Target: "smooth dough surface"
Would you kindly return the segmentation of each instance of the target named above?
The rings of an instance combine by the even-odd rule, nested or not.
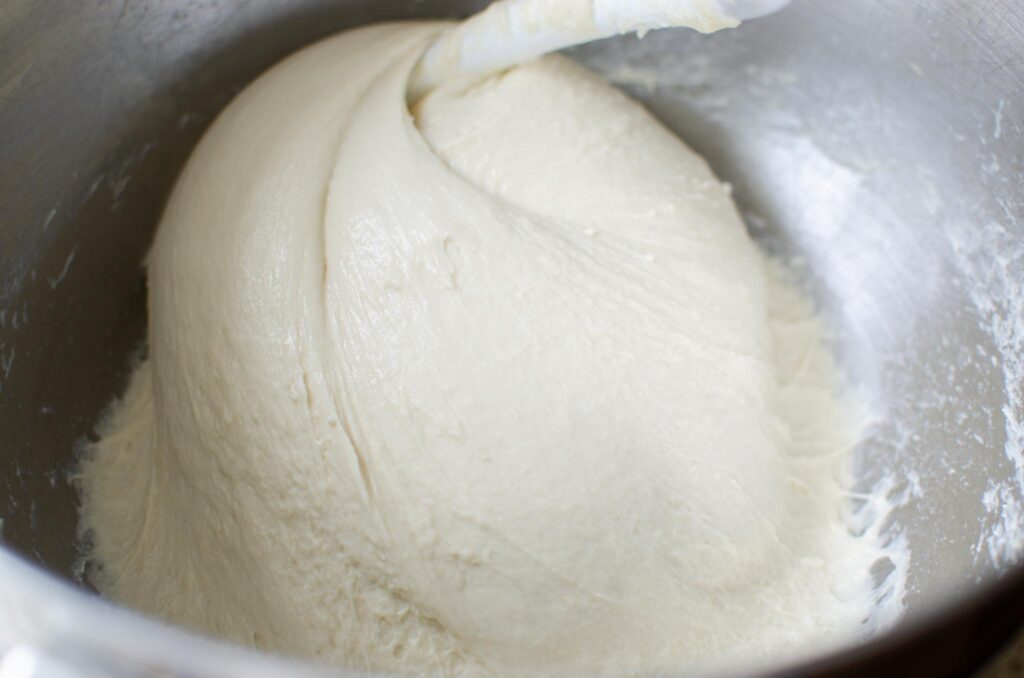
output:
[[[868,569],[880,553],[843,526],[838,468],[857,432],[836,397],[832,366],[812,314],[749,239],[727,192],[698,157],[632,100],[565,58],[550,56],[472,85],[452,84],[432,93],[410,113],[404,98],[407,77],[439,24],[388,24],[345,33],[300,51],[257,80],[226,109],[196,149],[174,191],[148,261],[150,317],[148,355],[82,466],[83,526],[91,535],[100,591],[119,601],[180,624],[249,645],[350,666],[418,673],[524,675],[690,668],[721,659],[751,660],[818,647],[859,633],[873,603]]]

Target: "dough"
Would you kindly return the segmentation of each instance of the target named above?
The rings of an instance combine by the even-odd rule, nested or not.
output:
[[[727,193],[703,161],[630,99],[563,57],[547,57],[474,84],[452,83],[430,94],[411,115],[404,101],[408,74],[443,24],[387,24],[344,33],[299,52],[257,80],[226,109],[195,150],[173,193],[148,260],[150,317],[148,353],[82,466],[83,527],[91,536],[99,590],[113,599],[188,627],[245,644],[349,666],[418,673],[524,675],[693,668],[715,660],[756,661],[848,639],[863,630],[874,600],[868,571],[880,551],[850,534],[840,517],[844,494],[837,471],[858,430],[835,395],[833,370],[815,319],[750,240]]]

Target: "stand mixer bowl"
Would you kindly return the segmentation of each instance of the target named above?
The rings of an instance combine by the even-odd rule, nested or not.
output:
[[[871,641],[795,666],[765,667],[767,673],[843,675],[874,671],[952,675],[975,668],[1024,620],[1024,127],[1024,7],[1011,0],[931,0],[830,3],[795,0],[782,13],[709,36],[675,30],[615,39],[575,49],[570,55],[629,91],[696,150],[727,180],[755,239],[790,265],[823,312],[849,383],[872,404],[875,423],[856,455],[857,488],[881,494],[894,508],[881,529],[910,559],[878,567],[879,581],[905,567],[903,619]],[[257,0],[236,4],[181,0],[79,3],[6,0],[0,12],[0,675],[59,675],[129,675],[158,671],[179,675],[318,673],[320,669],[201,638],[109,604],[94,594],[82,566],[73,475],[77,451],[108,404],[126,385],[132,355],[145,339],[145,278],[142,261],[175,177],[203,131],[226,103],[260,72],[307,43],[349,27],[383,20],[465,16],[486,3],[460,0]]]

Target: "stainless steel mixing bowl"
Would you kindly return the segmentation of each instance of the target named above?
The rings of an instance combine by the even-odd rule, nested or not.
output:
[[[893,630],[861,646],[788,669],[796,673],[915,669],[935,675],[959,673],[982,660],[1024,616],[1024,467],[1024,48],[1024,7],[1016,0],[796,0],[784,13],[711,36],[671,30],[588,46],[573,55],[625,87],[708,159],[729,182],[755,237],[796,269],[827,317],[850,382],[874,404],[876,423],[858,455],[858,485],[874,488],[897,505],[884,530],[887,539],[902,540],[911,555],[905,590],[906,616]],[[144,337],[144,272],[140,265],[173,179],[202,131],[231,97],[274,61],[318,38],[354,25],[387,19],[465,15],[483,3],[436,0],[328,0],[221,2],[210,0],[1,0],[0,10],[0,550],[0,675],[112,674],[162,670],[178,675],[256,674],[299,670],[262,655],[192,636],[102,602],[83,579],[76,535],[75,453],[108,403],[124,387],[131,353]]]

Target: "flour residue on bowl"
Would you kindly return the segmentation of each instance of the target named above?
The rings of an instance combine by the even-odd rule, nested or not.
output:
[[[1001,411],[1004,421],[1005,438],[1004,455],[1013,464],[1013,477],[991,480],[980,500],[986,513],[975,549],[977,555],[986,554],[996,568],[1002,569],[1020,562],[1024,551],[1024,282],[1024,249],[1018,235],[1024,228],[1013,216],[1011,209],[1005,209],[1006,223],[993,221],[979,228],[951,228],[950,233],[959,268],[966,281],[966,289],[982,318],[980,329],[991,338],[999,356],[991,357],[992,365],[1002,371],[1005,398]]]

